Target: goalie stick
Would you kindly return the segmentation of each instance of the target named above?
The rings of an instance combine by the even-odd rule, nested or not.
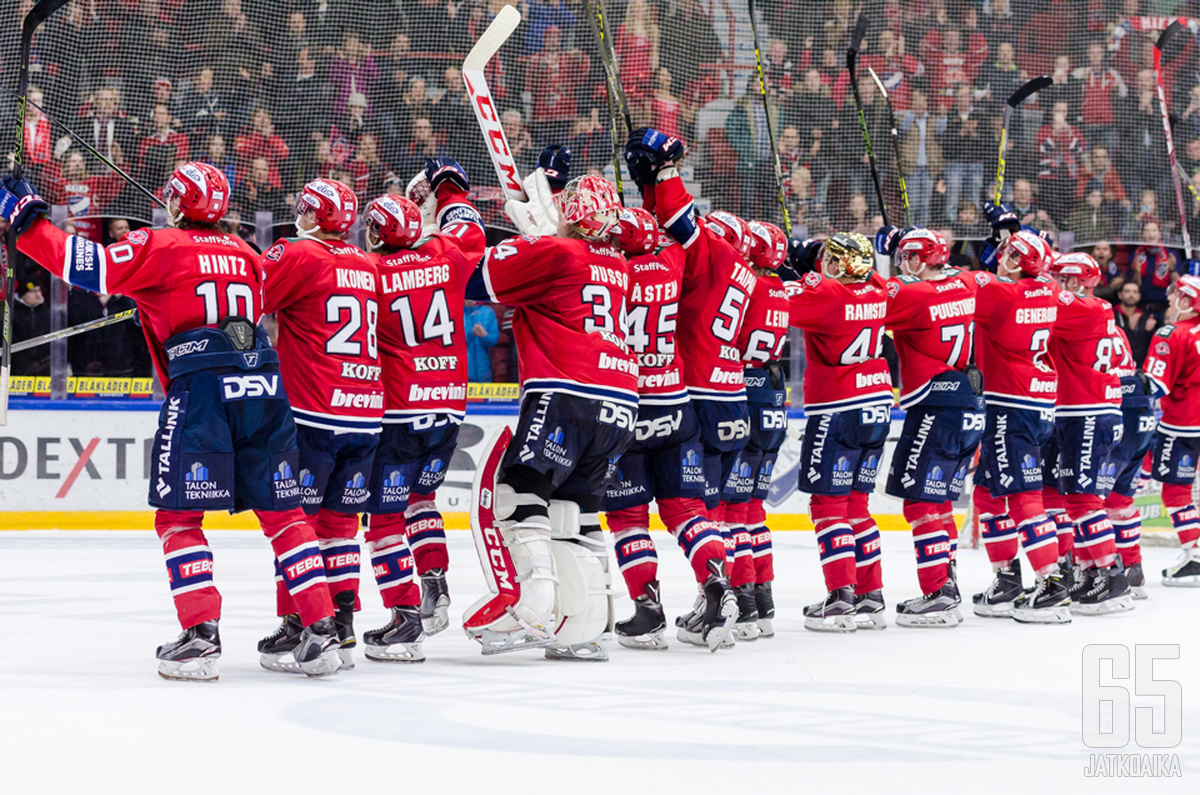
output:
[[[1184,202],[1177,158],[1175,151],[1167,101],[1164,88],[1162,65],[1162,57],[1164,48],[1182,27],[1178,19],[1174,19],[1156,40],[1153,57],[1153,65],[1156,78],[1157,92],[1160,107],[1168,157],[1170,162],[1173,185],[1179,216],[1181,236],[1186,260],[1191,260],[1193,256],[1189,231],[1187,227],[1187,210]]]
[[[857,19],[852,35],[846,58],[847,67],[850,73],[850,80],[859,119],[860,130],[862,135],[875,190],[880,207],[884,227],[889,225],[887,210],[871,142],[863,104],[857,82],[856,63],[858,54],[869,25],[868,16],[864,11]]]
[[[906,185],[901,167],[901,158],[898,128],[893,106],[888,92],[883,82],[873,69],[868,67],[868,72],[883,97],[888,109],[890,125],[890,133],[902,206],[904,213],[906,227],[913,227],[910,203]]]
[[[1012,116],[1015,110],[1019,106],[1031,95],[1052,85],[1054,80],[1048,76],[1040,76],[1030,80],[1013,92],[1006,101],[1003,124],[1000,139],[995,195],[995,202],[998,206],[1002,200],[1002,189],[1006,163],[1005,156],[1007,144],[1007,135]]]
[[[464,59],[462,69],[464,84],[486,143],[488,153],[496,172],[505,200],[527,201],[522,181],[502,126],[499,112],[492,97],[484,72],[488,63],[511,36],[523,18],[514,6],[505,6],[499,11]]]
[[[759,87],[773,158],[774,171],[778,189],[778,195],[785,234],[790,238],[792,233],[791,219],[788,211],[781,164],[776,140],[772,122],[764,70],[762,60],[756,9],[754,0],[748,0],[748,9],[752,30]]]
[[[39,0],[26,15],[22,25],[17,85],[17,104],[15,116],[15,139],[13,153],[13,176],[18,179],[22,177],[23,169],[26,108],[33,37],[39,25],[70,0]],[[8,404],[11,366],[13,299],[15,288],[16,234],[10,229],[7,236],[5,270],[3,276],[3,311],[2,334],[0,338],[0,426],[7,426]]]

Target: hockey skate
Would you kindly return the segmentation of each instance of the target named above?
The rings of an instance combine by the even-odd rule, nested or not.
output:
[[[1125,571],[1126,578],[1130,586],[1131,593],[1134,600],[1145,600],[1149,597],[1146,588],[1146,582],[1142,564],[1140,562],[1128,567]]]
[[[1071,623],[1071,599],[1060,572],[1056,572],[1047,577],[1039,578],[1033,589],[1028,593],[1024,593],[1015,600],[1012,609],[1011,618],[1020,623],[1060,624]]]
[[[342,591],[333,596],[336,609],[334,621],[339,641],[338,653],[341,663],[341,670],[350,670],[354,668],[354,661],[352,649],[357,645],[353,624],[354,618],[354,608],[356,597],[352,591]]]
[[[1200,587],[1200,546],[1194,545],[1183,551],[1181,558],[1172,566],[1163,570],[1163,576],[1162,585],[1172,587]]]
[[[425,634],[430,637],[448,628],[449,622],[448,608],[450,603],[445,570],[440,568],[433,568],[421,577],[421,596],[420,615]]]
[[[1019,559],[1013,559],[1007,566],[996,572],[995,578],[986,591],[973,595],[973,610],[976,615],[983,617],[1011,617],[1015,601],[1023,594],[1020,563]]]
[[[666,621],[660,598],[659,582],[653,581],[646,585],[645,592],[634,600],[634,617],[615,623],[615,632],[618,643],[624,647],[633,649],[664,650],[669,647],[665,635]]]
[[[545,659],[556,661],[608,662],[609,658],[605,644],[603,640],[563,646],[552,645],[545,647]]]
[[[855,620],[858,630],[882,630],[887,628],[885,617],[885,605],[881,589],[861,594],[855,594],[854,602],[855,610]]]
[[[805,607],[803,611],[805,628],[813,631],[847,633],[856,631],[858,627],[855,618],[854,591],[853,586],[846,586],[829,592],[826,598],[822,601]]]
[[[736,595],[723,573],[723,568],[719,562],[710,561],[709,565],[712,572],[704,583],[703,590],[691,612],[677,620],[678,631],[677,638],[682,642],[698,646],[706,646],[712,653],[721,648],[730,648],[735,644],[731,635],[733,623],[738,611]]]
[[[159,646],[156,652],[159,675],[166,679],[182,681],[218,681],[217,659],[222,655],[217,620],[211,620],[184,630],[175,641]]]
[[[755,598],[758,614],[758,624],[761,638],[772,638],[774,634],[773,622],[775,615],[775,608],[772,590],[772,583],[756,583],[755,588]]]
[[[292,654],[302,673],[311,678],[327,676],[335,674],[340,670],[341,659],[339,653],[340,642],[335,624],[332,618],[325,618],[303,628],[299,641]]]
[[[365,632],[363,637],[364,647],[364,654],[369,660],[381,662],[420,663],[426,659],[421,647],[425,636],[418,606],[396,606],[391,609],[391,621],[383,627]]]
[[[757,640],[761,633],[758,623],[757,603],[755,597],[753,584],[747,584],[736,589],[736,598],[738,609],[738,613],[732,633],[733,638],[738,642],[751,642]]]
[[[257,648],[260,654],[260,664],[265,670],[287,673],[301,673],[300,667],[295,657],[294,652],[299,643],[299,639],[303,631],[303,626],[297,614],[289,614],[282,617],[281,624],[275,632],[259,641]]]
[[[964,621],[958,609],[961,601],[956,582],[949,578],[941,587],[930,593],[904,601],[897,605],[896,624],[902,626],[921,628],[954,628]]]
[[[1096,573],[1096,568],[1085,569],[1081,567],[1076,567],[1071,571],[1062,568],[1064,585],[1067,589],[1073,604],[1092,588],[1092,581]]]
[[[1078,602],[1072,597],[1071,612],[1080,615],[1100,615],[1119,612],[1124,612],[1134,609],[1133,596],[1126,575],[1115,564],[1107,568],[1089,570],[1089,589],[1079,596]]]

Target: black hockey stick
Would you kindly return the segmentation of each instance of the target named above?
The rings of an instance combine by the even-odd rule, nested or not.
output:
[[[614,89],[617,100],[619,110],[625,124],[627,134],[631,134],[634,130],[626,96],[620,78],[620,66],[615,52],[614,39],[604,16],[603,0],[589,0],[595,3],[596,13],[601,39],[602,56],[611,74],[609,78]]]
[[[1157,90],[1165,136],[1167,152],[1170,163],[1174,189],[1180,220],[1180,229],[1186,259],[1192,259],[1192,248],[1187,223],[1187,212],[1183,197],[1182,188],[1174,145],[1167,101],[1164,89],[1162,66],[1162,57],[1165,46],[1182,27],[1177,18],[1169,24],[1156,41],[1153,59],[1153,64],[1156,77]]]
[[[23,172],[26,105],[29,81],[29,64],[31,59],[32,41],[38,26],[70,0],[38,0],[26,15],[22,27],[16,96],[17,102],[15,117],[15,139],[13,153],[13,177],[20,179]],[[2,334],[0,338],[0,413],[0,426],[7,425],[7,415],[11,365],[13,300],[15,289],[15,262],[17,257],[16,236],[14,231],[9,229],[6,246],[7,260],[3,280],[3,311]]]
[[[126,321],[135,318],[137,314],[137,308],[122,311],[118,313],[55,331],[16,343],[12,347],[12,351],[16,353],[58,340],[63,339]]]
[[[881,209],[881,215],[885,226],[889,225],[887,209],[872,147],[864,108],[857,82],[856,63],[858,54],[869,25],[869,19],[864,11],[856,21],[846,58],[847,67],[850,73],[850,81],[858,113],[861,131],[877,198]]]
[[[621,168],[621,158],[622,144],[620,140],[618,111],[617,106],[623,99],[617,95],[620,90],[619,79],[614,74],[617,67],[615,62],[610,62],[606,46],[605,32],[602,26],[603,13],[600,9],[601,0],[587,0],[585,9],[595,38],[605,76],[609,126],[615,182],[619,196],[624,203],[624,192]],[[632,128],[626,114],[626,126]]]
[[[759,86],[773,158],[773,162],[785,234],[790,238],[792,230],[790,216],[787,205],[781,164],[774,130],[772,124],[770,107],[761,53],[761,47],[754,0],[748,0],[748,8],[752,29]]]
[[[890,124],[890,134],[893,149],[902,205],[905,217],[905,224],[908,228],[913,226],[909,197],[901,166],[901,155],[898,128],[893,106],[889,95],[882,81],[872,68],[868,67],[868,71],[884,99],[888,109]]]
[[[1048,76],[1040,76],[1030,80],[1011,94],[1006,102],[1003,125],[1001,131],[995,193],[995,202],[998,206],[1002,200],[1002,190],[1006,164],[1005,156],[1007,144],[1007,135],[1012,116],[1015,110],[1019,106],[1032,94],[1047,88],[1053,84],[1052,78]]]

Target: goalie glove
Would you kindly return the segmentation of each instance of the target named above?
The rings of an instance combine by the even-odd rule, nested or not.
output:
[[[505,212],[523,235],[530,236],[556,235],[558,230],[558,212],[554,202],[554,195],[547,180],[545,172],[541,167],[526,177],[523,185],[527,201],[510,200],[505,203]]]

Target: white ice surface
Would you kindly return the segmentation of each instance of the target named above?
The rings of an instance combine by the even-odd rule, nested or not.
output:
[[[776,534],[777,637],[715,654],[675,642],[664,652],[637,652],[612,646],[609,664],[551,663],[538,650],[484,659],[457,626],[463,609],[485,590],[469,534],[450,532],[452,627],[426,642],[427,663],[389,666],[359,659],[357,669],[318,681],[260,670],[254,643],[275,628],[269,544],[247,531],[210,533],[224,605],[220,683],[170,683],[157,677],[153,650],[178,633],[156,538],[146,532],[0,532],[0,793],[263,793],[369,792],[476,793],[566,791],[857,793],[930,792],[1064,793],[1196,791],[1200,768],[1200,590],[1163,589],[1156,574],[1177,552],[1157,547],[1145,551],[1151,598],[1128,615],[1077,619],[1067,627],[1025,626],[971,616],[954,630],[914,630],[892,626],[882,632],[833,637],[803,630],[800,608],[822,596],[814,539],[807,533]],[[1185,738],[1178,748],[1183,779],[1088,779],[1082,774],[1090,753],[1081,740],[1081,652],[1088,643],[1179,643],[1181,660],[1157,663],[1157,676],[1182,682]],[[884,533],[884,569],[888,606],[917,592],[911,545],[905,533]],[[690,607],[694,592],[689,570],[670,537],[657,533],[664,598],[670,618]],[[991,579],[983,551],[963,552],[959,572],[967,598]],[[372,584],[364,584],[359,631],[380,625],[385,617]],[[619,586],[618,616],[629,615],[630,603]]]

